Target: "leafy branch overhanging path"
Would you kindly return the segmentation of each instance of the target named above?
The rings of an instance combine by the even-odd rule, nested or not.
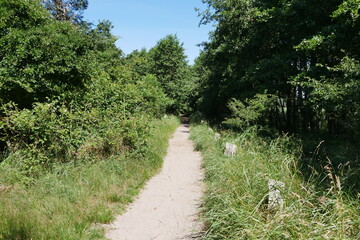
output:
[[[120,216],[111,224],[111,228],[107,233],[107,238],[114,240],[148,240],[152,239],[161,240],[184,239],[193,239],[201,231],[202,225],[198,220],[199,207],[201,199],[203,195],[203,172],[201,168],[202,159],[200,153],[194,151],[193,143],[188,139],[189,135],[189,129],[187,125],[182,125],[177,129],[169,143],[168,153],[164,161],[163,168],[160,173],[149,181],[136,200],[131,204],[126,212]]]

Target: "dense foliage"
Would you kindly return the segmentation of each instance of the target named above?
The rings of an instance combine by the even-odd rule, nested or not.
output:
[[[82,11],[86,9],[88,6],[88,0],[41,0],[41,1],[49,12],[53,15],[55,19],[62,21],[66,21],[70,20],[72,21],[81,22],[82,16]]]
[[[356,0],[287,0],[283,1],[243,0],[202,0],[209,8],[202,12],[202,24],[215,24],[215,29],[210,35],[210,41],[203,44],[204,50],[196,61],[195,68],[200,79],[198,109],[209,117],[214,118],[228,127],[239,130],[244,130],[254,125],[265,130],[261,133],[268,136],[269,130],[277,132],[293,133],[302,140],[303,152],[300,163],[300,172],[306,179],[314,175],[327,176],[329,168],[334,169],[344,190],[356,197],[360,187],[358,181],[360,174],[359,150],[360,122],[360,96],[359,92],[360,82],[360,19],[359,15],[360,3]],[[324,184],[320,180],[319,187]]]
[[[155,46],[148,51],[146,49],[136,50],[126,56],[126,65],[133,70],[133,76],[138,78],[150,74],[156,77],[160,85],[159,86],[164,92],[166,96],[164,100],[166,103],[166,111],[170,113],[188,115],[194,111],[194,103],[197,98],[197,93],[198,81],[194,73],[192,66],[189,66],[184,51],[183,42],[182,44],[176,35],[167,35],[167,36],[159,40]]]
[[[192,128],[192,135],[196,145],[204,157],[207,191],[204,203],[206,224],[205,239],[359,239],[359,190],[360,164],[359,160],[360,112],[360,37],[360,0],[202,0],[209,8],[201,13],[203,24],[214,24],[215,28],[210,35],[210,41],[203,44],[204,49],[195,63],[195,68],[200,81],[198,105],[200,112],[213,121],[218,129],[217,135],[205,124]],[[285,189],[281,193],[285,202],[283,209],[275,213],[268,211],[269,194],[267,182],[270,178],[285,182]],[[238,152],[232,157],[223,156],[226,143],[237,144]],[[200,113],[193,116],[194,121],[205,118]]]
[[[104,231],[93,223],[107,223],[112,220],[115,210],[130,202],[147,179],[156,173],[160,167],[167,147],[167,140],[179,123],[175,117],[162,118],[174,100],[165,90],[152,69],[153,65],[147,51],[137,51],[126,56],[115,45],[117,38],[111,34],[112,24],[108,21],[102,21],[95,25],[83,21],[81,13],[87,8],[88,0],[0,0],[0,201],[0,239],[100,239]],[[176,113],[181,110],[172,108]]]
[[[126,57],[115,45],[116,38],[111,33],[112,26],[110,22],[103,21],[96,25],[80,22],[82,10],[86,9],[88,1],[62,1],[0,0],[0,137],[1,165],[15,167],[25,176],[24,181],[28,181],[59,163],[86,161],[108,156],[115,152],[143,154],[147,147],[146,139],[150,131],[149,120],[162,116],[170,107],[173,112],[180,112],[179,95],[174,96],[164,87],[176,83],[178,87],[183,78],[191,79],[186,72],[188,68],[183,49],[178,39],[173,36],[167,37],[174,43],[173,48],[180,53],[173,68],[164,70],[165,74],[176,73],[176,78],[164,80],[153,68],[157,67],[161,61],[152,56],[160,53],[164,57],[171,57],[175,52],[162,52],[157,45],[151,54],[145,51],[135,52]]]
[[[358,237],[358,221],[354,220],[358,206],[353,200],[359,197],[359,186],[360,86],[360,0],[202,0],[209,8],[201,13],[203,24],[215,23],[215,28],[194,66],[188,65],[182,44],[176,35],[167,35],[149,50],[136,50],[126,56],[115,44],[117,38],[111,34],[112,24],[108,21],[101,21],[96,26],[82,20],[82,12],[88,7],[88,0],[0,0],[0,192],[15,187],[9,195],[21,200],[14,202],[11,197],[2,199],[0,225],[0,238],[28,239],[38,234],[34,239],[54,238],[61,229],[69,228],[72,232],[62,231],[61,239],[89,239],[90,222],[107,222],[112,218],[107,208],[97,202],[96,217],[85,207],[92,204],[93,199],[128,203],[145,180],[159,168],[167,137],[178,123],[172,118],[157,122],[158,128],[165,122],[159,152],[155,142],[153,120],[167,113],[188,114],[196,110],[223,123],[227,130],[242,130],[242,135],[227,131],[225,137],[213,145],[213,133],[206,124],[195,129],[196,144],[206,152],[207,176],[210,186],[205,205],[209,208],[207,236],[211,238],[262,238],[266,233],[269,239],[286,239],[327,236],[334,238]],[[289,205],[284,215],[270,219],[263,210],[265,177],[279,177],[294,189],[285,197],[295,204]],[[222,155],[225,141],[234,141],[241,145],[241,159],[237,156],[230,160]],[[60,196],[66,199],[60,202],[68,209],[80,208],[68,214],[55,207]],[[297,132],[298,142],[279,133]],[[49,209],[57,209],[62,217],[55,221]],[[42,195],[50,192],[48,204],[41,201]],[[19,198],[22,193],[23,188],[30,200]],[[33,210],[19,208],[30,204],[35,206]],[[44,221],[54,221],[55,226],[47,226]],[[102,191],[100,199],[93,196]],[[34,222],[28,217],[36,214]],[[82,186],[77,193],[76,183]],[[121,184],[121,191],[113,185]],[[195,114],[199,119],[203,119],[202,114]],[[269,136],[279,138],[270,141]]]
[[[358,1],[329,0],[323,1],[300,0],[292,1],[204,0],[210,9],[203,12],[203,23],[215,22],[216,27],[211,36],[211,41],[204,45],[205,49],[198,61],[199,71],[202,76],[202,97],[199,104],[201,110],[211,116],[227,116],[229,112],[226,106],[231,98],[243,101],[258,94],[269,94],[277,96],[277,100],[264,111],[261,120],[266,121],[268,125],[290,131],[309,131],[318,130],[335,134],[344,133],[353,138],[359,135],[360,118],[359,79],[359,36],[360,22]]]
[[[184,52],[183,43],[182,45],[176,35],[169,35],[160,40],[154,48],[150,49],[149,54],[151,60],[150,65],[151,73],[154,74],[162,85],[165,92],[169,98],[173,100],[168,109],[173,112],[180,111],[178,112],[186,113],[190,111],[191,101],[191,96],[195,93],[193,93],[196,86],[195,81],[194,81],[191,68],[188,66]]]

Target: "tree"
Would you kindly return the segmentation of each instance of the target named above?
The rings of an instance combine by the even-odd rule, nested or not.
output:
[[[159,41],[156,46],[149,51],[150,61],[150,73],[156,76],[164,89],[165,93],[174,101],[169,107],[169,111],[176,112],[187,112],[189,106],[188,105],[189,97],[192,93],[193,86],[192,85],[192,75],[186,59],[183,46],[176,35],[169,35]]]
[[[79,22],[80,21],[82,17],[82,13],[88,6],[88,0],[42,0],[43,4],[54,17],[56,20],[63,21],[75,21]]]
[[[270,125],[288,131],[299,131],[322,130],[334,133],[339,132],[353,131],[358,125],[353,122],[359,118],[354,115],[359,103],[356,91],[359,82],[356,67],[359,61],[359,5],[357,0],[318,0],[275,1],[261,0],[254,1],[244,0],[203,0],[210,8],[203,13],[203,23],[216,22],[216,28],[211,35],[211,40],[204,44],[204,52],[201,61],[206,73],[202,78],[201,96],[199,104],[201,110],[211,116],[220,116],[224,119],[230,112],[227,105],[231,98],[236,98],[243,102],[254,97],[258,94],[267,92],[278,96],[278,101],[269,110]]]
[[[148,51],[144,48],[140,50],[135,50],[126,56],[125,60],[125,64],[128,68],[132,70],[132,74],[134,78],[139,79],[149,74],[150,74],[150,59]]]
[[[298,74],[294,82],[296,82],[309,91],[309,97],[306,105],[314,110],[318,122],[325,126],[327,131],[334,134],[340,133],[346,133],[349,137],[353,136],[355,140],[359,136],[360,116],[359,110],[360,106],[360,75],[359,71],[360,57],[360,36],[359,38],[360,21],[359,12],[360,8],[359,1],[352,0],[334,2],[332,6],[333,11],[330,15],[331,23],[322,27],[314,34],[302,40],[300,44],[295,47],[298,52],[312,57],[314,63],[309,69]]]
[[[93,70],[91,68],[95,63],[95,59],[93,55],[93,42],[90,35],[86,34],[82,29],[68,22],[62,22],[52,19],[47,11],[37,1],[19,0],[0,0],[0,6],[1,12],[6,14],[0,15],[0,70],[0,98],[4,104],[11,101],[18,104],[22,108],[30,108],[34,102],[43,102],[47,99],[62,96],[72,97],[79,91],[83,91],[85,85],[91,78]]]

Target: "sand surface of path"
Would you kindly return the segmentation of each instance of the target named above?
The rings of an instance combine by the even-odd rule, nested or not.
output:
[[[110,225],[110,229],[105,236],[112,240],[153,240],[193,239],[201,231],[202,225],[198,220],[197,222],[200,202],[203,192],[203,173],[201,169],[201,157],[200,153],[194,151],[193,143],[188,139],[189,135],[189,129],[186,125],[182,125],[177,129],[169,143],[168,153],[164,161],[163,167],[160,173],[149,181],[136,200],[131,204],[123,215],[117,217],[115,221]]]

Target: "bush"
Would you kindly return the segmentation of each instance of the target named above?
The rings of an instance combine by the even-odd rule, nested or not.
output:
[[[256,125],[262,119],[264,119],[264,115],[266,115],[275,105],[277,98],[275,95],[267,94],[256,94],[254,98],[248,99],[244,102],[242,102],[236,99],[232,99],[229,103],[228,106],[232,113],[232,117],[223,122],[232,127],[241,128],[248,127],[252,125]]]
[[[54,164],[63,163],[74,161],[92,161],[116,153],[136,153],[141,154],[146,148],[147,144],[146,140],[150,132],[149,120],[146,116],[151,117],[151,115],[142,115],[138,112],[123,115],[121,105],[117,105],[118,109],[115,109],[114,105],[107,109],[103,109],[99,107],[81,107],[74,104],[67,106],[62,103],[54,101],[49,103],[36,103],[31,110],[27,109],[20,110],[15,104],[8,104],[3,106],[3,113],[4,117],[0,123],[0,132],[2,132],[0,140],[6,143],[9,155],[5,160],[5,164],[10,164],[15,166],[27,176],[34,177],[38,176],[42,171],[51,169]]]

